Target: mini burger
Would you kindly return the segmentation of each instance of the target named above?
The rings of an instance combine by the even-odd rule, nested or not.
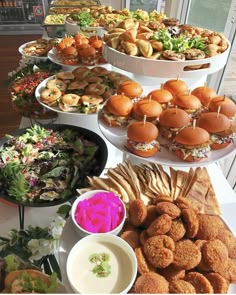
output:
[[[69,112],[73,112],[78,110],[80,106],[79,100],[80,102],[80,96],[79,96],[75,94],[70,93],[68,94],[64,94],[61,98],[60,102],[59,103],[59,107],[62,111]]]
[[[115,127],[116,126],[127,126],[131,119],[130,116],[133,107],[133,103],[132,100],[128,97],[124,95],[112,95],[108,100],[103,108],[101,112],[101,118],[107,125]]]
[[[169,139],[173,139],[180,130],[186,127],[190,124],[190,117],[184,110],[177,108],[170,108],[165,110],[161,113],[161,114],[159,118],[159,128],[160,134],[164,137]]]
[[[150,97],[151,99],[156,101],[161,104],[162,108],[165,109],[170,106],[173,99],[173,96],[169,90],[162,88],[158,89],[157,89],[150,92],[147,96],[148,100]]]
[[[185,93],[188,93],[188,86],[185,82],[185,81],[178,79],[169,79],[171,80],[167,80],[163,85],[163,88],[167,90],[172,94],[174,98],[178,95]]]
[[[91,46],[87,44],[87,47],[78,50],[78,52],[80,61],[83,65],[90,66],[95,65],[96,62],[98,58],[98,55],[96,49]]]
[[[210,136],[208,132],[204,129],[203,128],[190,126],[183,129],[177,134],[174,140],[170,149],[175,152],[178,157],[185,161],[190,162],[194,162],[207,158],[207,156],[210,151]]]
[[[129,124],[127,128],[127,147],[129,151],[138,156],[143,157],[150,157],[156,154],[160,148],[160,146],[157,140],[158,133],[158,129],[153,123],[149,122],[140,121],[136,121],[134,122]]]
[[[217,95],[214,89],[211,88],[206,86],[201,86],[196,88],[191,91],[191,94],[196,96],[201,102],[204,106],[208,107],[209,104],[212,98],[213,98]]]
[[[197,123],[198,126],[204,129],[210,133],[211,147],[213,149],[221,149],[226,147],[231,143],[235,142],[236,138],[236,134],[234,131],[230,121],[228,117],[220,113],[214,112],[209,112],[203,114],[198,118]]]
[[[73,46],[70,46],[66,47],[62,50],[61,55],[63,59],[63,63],[69,65],[76,65],[78,62],[78,53],[77,49]]]
[[[136,98],[141,96],[143,92],[143,90],[142,86],[138,83],[134,81],[130,80],[125,80],[127,81],[124,81],[119,85],[117,90],[117,94],[123,94],[131,98]]]
[[[233,100],[225,96],[215,96],[210,102],[209,107],[209,111],[212,112],[218,112],[219,109],[219,112],[225,115],[229,118],[233,118],[236,114],[236,105]]]
[[[195,96],[191,94],[181,94],[176,96],[173,102],[175,106],[177,106],[182,109],[186,111],[191,117],[195,117],[202,109],[202,105],[199,99]]]
[[[155,121],[160,115],[162,111],[162,109],[161,104],[154,100],[150,99],[144,98],[135,103],[132,111],[132,115],[135,119],[140,120],[142,120],[146,115],[146,120],[149,121]]]

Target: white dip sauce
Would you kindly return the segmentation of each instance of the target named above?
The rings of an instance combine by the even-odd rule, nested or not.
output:
[[[108,242],[95,242],[86,244],[85,247],[80,247],[74,257],[73,261],[71,265],[70,274],[71,281],[79,293],[119,293],[125,289],[130,282],[132,275],[132,271],[131,262],[128,256],[120,247],[115,245]],[[90,255],[97,253],[105,253],[109,255],[110,259],[109,263],[111,267],[111,273],[106,277],[98,277],[92,271],[95,265],[89,259]]]

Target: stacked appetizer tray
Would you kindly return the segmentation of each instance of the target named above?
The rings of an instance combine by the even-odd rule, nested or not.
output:
[[[220,33],[188,25],[180,25],[176,19],[165,19],[161,21],[153,23],[152,21],[138,21],[134,19],[127,19],[119,23],[108,31],[104,36],[105,43],[103,49],[104,58],[113,65],[124,70],[132,72],[139,75],[163,78],[169,78],[179,76],[183,78],[198,78],[216,72],[225,66],[230,49],[230,44],[226,38]]]

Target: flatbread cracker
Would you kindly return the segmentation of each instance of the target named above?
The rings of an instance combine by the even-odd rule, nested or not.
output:
[[[192,168],[190,168],[188,174],[187,178],[181,191],[181,197],[185,197],[186,195],[186,193],[189,187],[190,187],[190,183],[191,183],[193,178],[195,174],[195,170]]]
[[[194,180],[191,185],[185,197],[189,202],[191,204],[191,208],[195,209],[198,213],[207,214],[220,214],[220,210],[218,202],[216,196],[214,192],[210,178],[206,168],[200,168],[198,167],[195,171]]]
[[[188,176],[188,173],[184,171],[178,170],[177,173],[176,185],[175,190],[174,199],[178,198],[177,197],[182,195],[182,189],[186,180]]]
[[[107,174],[110,179],[114,182],[113,180],[115,179],[117,183],[122,186],[123,190],[125,190],[128,196],[130,201],[136,199],[134,192],[133,192],[130,184],[118,173],[113,169],[108,169]]]

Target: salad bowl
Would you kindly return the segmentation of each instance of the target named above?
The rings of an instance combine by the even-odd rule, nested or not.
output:
[[[45,127],[37,125],[27,128],[17,130],[10,135],[7,135],[0,140],[0,192],[2,198],[13,203],[26,206],[37,207],[44,207],[58,205],[73,199],[76,194],[76,190],[87,185],[87,176],[99,176],[105,167],[107,161],[108,153],[107,147],[105,141],[96,133],[90,130],[80,127],[63,124],[52,124]]]

